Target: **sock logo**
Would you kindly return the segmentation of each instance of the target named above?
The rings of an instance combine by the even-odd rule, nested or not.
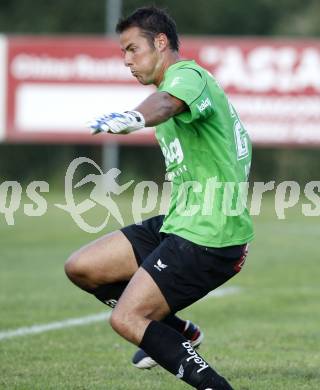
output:
[[[114,308],[116,306],[117,302],[117,300],[115,299],[108,299],[110,300],[106,300],[105,303],[107,305],[112,308]]]
[[[190,356],[185,360],[188,362],[191,360],[195,360],[193,361],[201,367],[197,370],[197,373],[199,373],[205,369],[210,367],[209,366],[194,350],[190,343],[191,342],[185,342],[181,344],[186,350]]]
[[[176,377],[179,379],[183,378],[184,374],[184,369],[182,365],[182,363],[179,368],[178,374],[176,374]]]

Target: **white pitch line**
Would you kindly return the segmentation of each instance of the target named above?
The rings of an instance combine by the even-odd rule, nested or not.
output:
[[[231,287],[219,288],[210,292],[204,297],[202,299],[222,297],[235,294],[240,292],[242,290],[238,287],[235,287],[234,285],[233,287],[229,286]]]
[[[24,327],[12,330],[8,330],[0,332],[0,341],[3,340],[16,337],[29,335],[38,334],[54,330],[77,326],[81,326],[106,320],[110,318],[111,311],[107,311],[99,314],[86,316],[84,317],[68,319],[61,321],[46,324],[38,325],[34,325],[30,327]],[[226,287],[215,290],[206,295],[203,299],[212,298],[216,298],[234,294],[240,291],[240,287]]]
[[[107,311],[109,312],[104,312],[99,314],[86,316],[86,317],[75,318],[41,325],[34,325],[30,327],[24,327],[12,330],[9,330],[0,332],[0,341],[6,339],[22,336],[43,333],[49,331],[65,328],[69,327],[80,326],[107,320],[111,315],[111,311]]]

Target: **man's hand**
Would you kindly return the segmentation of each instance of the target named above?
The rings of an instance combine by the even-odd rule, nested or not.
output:
[[[123,113],[112,113],[99,117],[88,123],[88,127],[90,128],[93,135],[102,132],[115,133],[113,134],[124,133],[129,133],[140,129],[145,127],[145,122],[144,118],[142,114],[136,111],[127,111]]]

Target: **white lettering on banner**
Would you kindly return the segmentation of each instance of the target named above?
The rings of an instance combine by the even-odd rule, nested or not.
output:
[[[320,96],[251,96],[231,94],[229,96],[231,100],[243,119],[249,132],[253,142],[260,143],[288,143],[299,144],[320,143]]]
[[[241,115],[241,117],[246,116],[270,119],[282,119],[286,120],[290,119],[294,120],[301,119],[307,120],[308,119],[313,119],[320,120],[320,96],[249,96],[242,94],[229,94],[230,99]]]
[[[199,57],[205,66],[209,65],[213,67],[212,72],[225,88],[234,87],[242,91],[265,92],[273,90],[284,93],[297,92],[310,88],[320,92],[320,49],[313,47],[307,47],[300,52],[293,46],[274,47],[270,46],[259,46],[254,48],[246,55],[241,47],[231,46],[223,47],[205,46],[200,50]],[[120,57],[100,58],[82,54],[71,58],[53,57],[44,54],[40,55],[21,53],[14,58],[11,64],[11,72],[14,77],[20,80],[42,79],[47,80],[63,80],[76,79],[96,81],[103,80],[132,80],[132,76],[128,68],[124,66],[123,61]]]
[[[288,122],[283,122],[279,121],[275,122],[254,120],[246,119],[246,125],[248,129],[254,129],[250,133],[253,142],[272,144],[276,143],[280,145],[289,143],[296,144],[320,144],[320,140],[319,123],[307,123],[303,121],[299,121],[294,123]]]
[[[139,85],[124,65],[116,44],[101,44],[99,38],[93,46],[84,39],[80,46],[78,39],[46,40],[39,46],[37,38],[18,40],[0,36],[0,110],[0,142],[6,137],[22,142],[30,136],[40,139],[45,133],[49,134],[48,140],[77,139],[79,133],[88,134],[85,124],[87,120],[104,112],[125,110],[135,105],[154,92],[154,88]],[[251,137],[254,143],[281,145],[285,143],[301,145],[320,144],[320,42],[315,40],[298,41],[294,40],[250,39],[228,40],[198,40],[197,46],[186,37],[183,47],[190,53],[226,91]],[[183,163],[183,153],[179,141],[172,140],[161,146],[167,165],[171,164],[170,180],[185,173],[188,169]],[[239,157],[245,156],[247,147],[239,124],[235,119],[234,131]],[[155,138],[149,136],[155,129],[144,129],[132,135],[140,142],[153,143]],[[214,102],[205,98],[197,100],[196,110],[203,114],[209,111]],[[174,85],[183,83],[183,79],[178,76],[171,81]],[[6,99],[7,81],[13,98]],[[117,142],[131,142],[126,136]],[[5,131],[10,123],[11,131],[6,136]]]
[[[54,58],[47,55],[33,55],[21,53],[13,59],[10,70],[12,74],[16,79],[23,80],[30,80],[34,79],[39,80],[63,80],[75,79],[93,81],[106,80],[132,80],[132,76],[128,68],[125,67],[123,61],[120,57],[102,58],[97,58],[87,55],[78,55],[73,58]]]
[[[300,51],[296,47],[290,46],[275,47],[266,45],[253,48],[247,55],[242,48],[234,46],[223,47],[213,46],[205,46],[200,50],[199,57],[205,66],[212,66],[212,72],[224,88],[235,88],[242,91],[248,91],[261,93],[266,92],[275,91],[283,93],[301,92],[308,88],[310,88],[316,91],[320,91],[320,49],[315,47],[307,47]]]

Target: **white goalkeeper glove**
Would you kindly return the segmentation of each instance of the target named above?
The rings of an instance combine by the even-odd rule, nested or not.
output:
[[[117,134],[119,133],[123,133],[127,134],[145,127],[145,120],[142,114],[137,111],[128,111],[121,113],[112,113],[99,117],[88,123],[88,127],[91,129],[91,134],[96,134],[102,132],[113,133]]]

